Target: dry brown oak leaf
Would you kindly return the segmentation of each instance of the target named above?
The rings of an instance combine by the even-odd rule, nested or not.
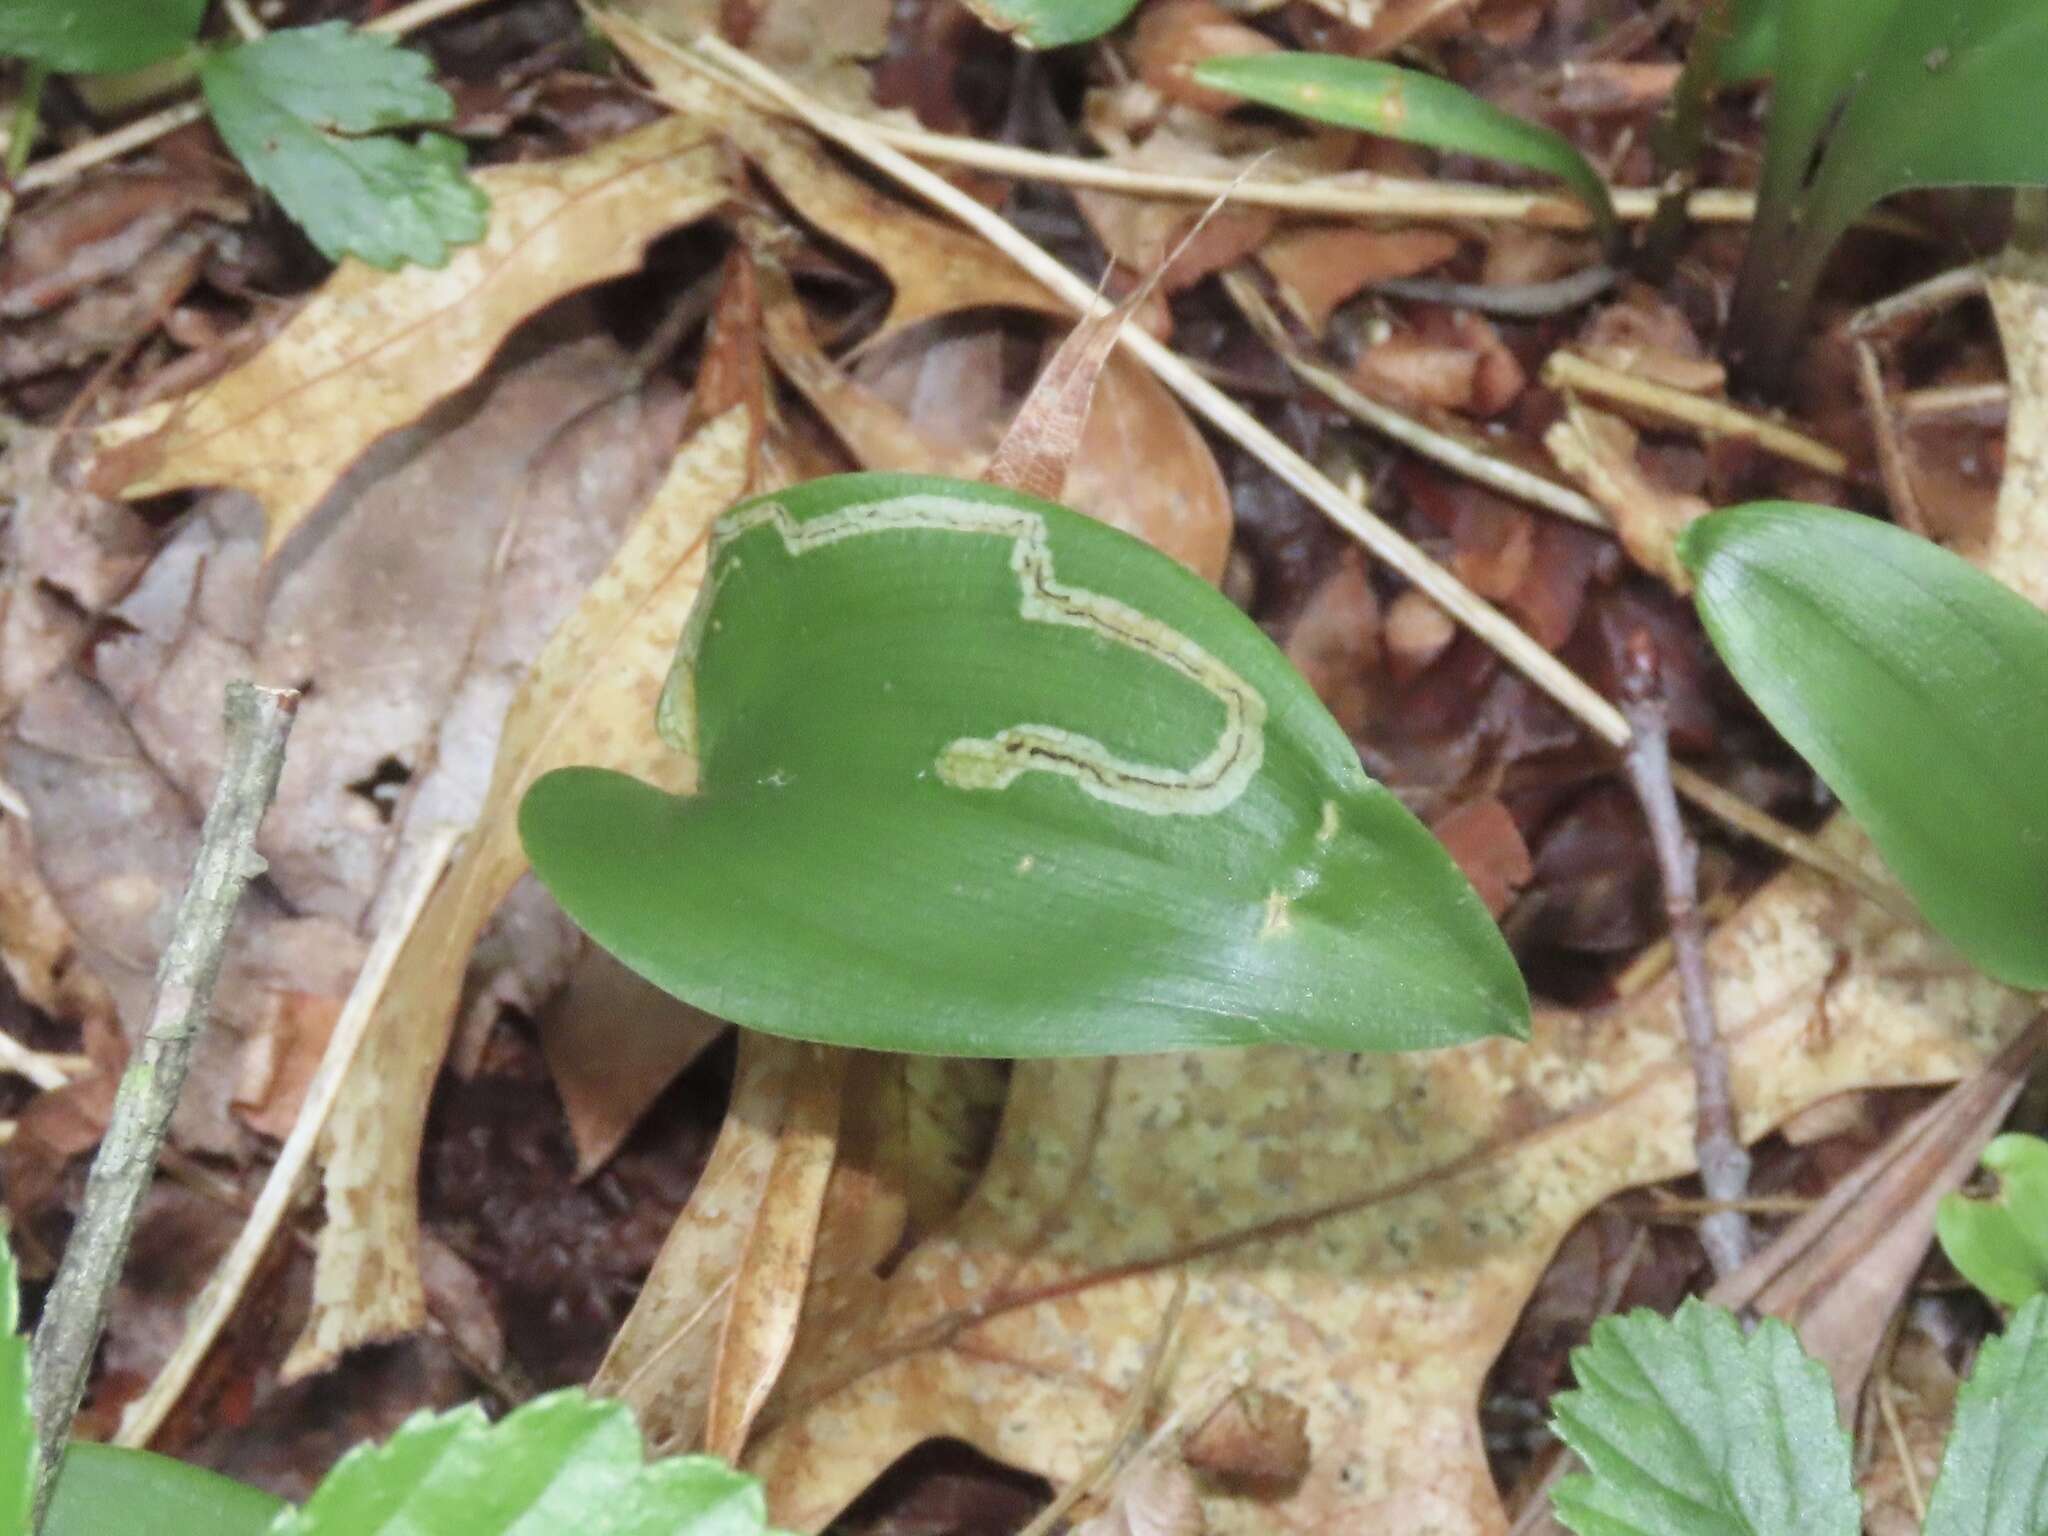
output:
[[[408,267],[390,274],[348,261],[251,361],[191,393],[108,424],[99,433],[98,488],[133,498],[201,485],[239,487],[263,503],[268,519],[268,550],[274,552],[368,447],[478,376],[519,322],[562,295],[636,269],[650,240],[709,212],[728,195],[719,150],[702,122],[668,117],[576,157],[485,169],[477,174],[493,201],[489,233],[479,243],[457,250],[443,268]]]
[[[1423,1056],[1355,1057],[1280,1048],[1019,1066],[994,1158],[973,1200],[884,1282],[864,1272],[820,1285],[747,1464],[767,1485],[778,1524],[817,1531],[900,1455],[926,1438],[949,1435],[1058,1481],[1081,1474],[1112,1435],[1181,1269],[1190,1288],[1157,1411],[1163,1415],[1245,1379],[1305,1406],[1312,1461],[1300,1485],[1260,1500],[1205,1489],[1208,1528],[1217,1534],[1396,1530],[1422,1536],[1495,1536],[1506,1527],[1474,1415],[1483,1379],[1553,1249],[1582,1214],[1621,1188],[1674,1177],[1692,1168],[1692,1083],[1669,985],[1603,1013],[1541,1015],[1529,1045],[1503,1041]],[[1977,977],[1934,941],[1803,872],[1786,873],[1759,892],[1714,937],[1710,955],[1749,1140],[1806,1105],[1852,1087],[1949,1080],[1971,1069],[2024,1024],[2034,1005]]]

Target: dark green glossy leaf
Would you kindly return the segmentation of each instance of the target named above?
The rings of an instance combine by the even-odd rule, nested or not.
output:
[[[2048,1297],[2037,1296],[2019,1309],[2002,1335],[1987,1342],[1958,1396],[1955,1422],[1929,1502],[1923,1536],[2039,1536],[2048,1529]]]
[[[1739,346],[1761,351],[1772,374],[1782,367],[1831,248],[1854,221],[1882,198],[1910,188],[1960,185],[2023,186],[2048,183],[2048,93],[2039,88],[2042,63],[2048,56],[2048,7],[2035,0],[1945,0],[1938,4],[1885,0],[1777,0],[1777,54],[1758,215],[1730,326]]]
[[[1478,96],[1436,76],[1380,62],[1335,55],[1288,52],[1226,56],[1203,61],[1194,72],[1198,83],[1310,119],[1435,148],[1510,162],[1549,174],[1564,182],[1591,209],[1604,235],[1614,231],[1613,204],[1603,179],[1570,143],[1552,130],[1503,112]]]
[[[1851,1473],[1851,1441],[1837,1421],[1833,1387],[1826,1369],[1804,1353],[1790,1328],[1768,1317],[1748,1335],[1728,1311],[1689,1298],[1671,1319],[1645,1310],[1596,1322],[1589,1343],[1571,1354],[1576,1387],[1552,1402],[1556,1430],[1589,1469],[1560,1483],[1552,1496],[1559,1521],[1583,1536],[1859,1536],[1862,1514]]]
[[[194,41],[205,12],[207,0],[0,0],[0,56],[23,57],[57,73],[95,73],[134,70],[169,56]]]
[[[275,1516],[287,1506],[270,1495],[204,1469],[153,1453],[75,1441],[67,1454],[43,1530],[43,1536],[108,1536],[112,1533],[146,1533],[150,1536],[268,1536]]]
[[[218,131],[237,158],[331,260],[350,255],[387,270],[409,261],[432,267],[445,263],[450,247],[479,239],[488,227],[487,195],[466,174],[464,148],[453,139],[427,133],[416,144],[392,137],[350,137],[413,123],[445,120],[453,115],[453,100],[432,79],[432,64],[423,54],[397,47],[389,36],[359,32],[339,22],[286,31],[210,55],[201,68],[201,83]]]
[[[1120,25],[1136,6],[1137,0],[965,0],[967,7],[992,28],[1011,36],[1019,44],[1037,50],[1087,41],[1102,35]]]
[[[1517,969],[1479,900],[1429,833],[1360,769],[1354,748],[1280,652],[1220,594],[1137,540],[1063,508],[978,484],[914,476],[849,475],[742,504],[719,521],[710,571],[663,701],[663,734],[699,755],[700,794],[675,798],[617,773],[570,769],[541,778],[521,806],[521,833],[536,872],[574,918],[625,963],[668,991],[735,1021],[781,1035],[913,1052],[1014,1056],[1120,1053],[1283,1040],[1346,1049],[1429,1048],[1526,1028],[1527,997]]]
[[[492,1425],[474,1404],[445,1414],[415,1414],[383,1445],[358,1447],[343,1458],[302,1508],[280,1517],[268,1536],[539,1536],[573,1532],[577,1536],[768,1536],[763,1494],[757,1481],[708,1456],[685,1456],[644,1464],[640,1433],[628,1408],[571,1389],[536,1398]]]
[[[2013,1308],[2048,1290],[2048,1142],[2030,1135],[2010,1134],[1995,1138],[1983,1152],[1982,1165],[1998,1178],[1997,1193],[1983,1201],[1952,1192],[1938,1206],[1936,1229],[1943,1250],[1965,1279],[1999,1303]]]
[[[1813,766],[1858,820],[1931,922],[1987,974],[2016,985],[2048,988],[2048,617],[1952,553],[1889,525],[1832,509],[1789,503],[1758,503],[1710,515],[1687,529],[1678,551],[1697,581],[1696,601],[1710,637],[1736,678],[1778,730]]]

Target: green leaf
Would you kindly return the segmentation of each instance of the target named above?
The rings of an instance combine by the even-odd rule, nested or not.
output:
[[[758,1483],[711,1457],[693,1455],[643,1464],[640,1435],[628,1408],[571,1389],[532,1400],[493,1426],[473,1404],[442,1415],[416,1414],[382,1446],[356,1448],[342,1459],[302,1508],[279,1515],[269,1536],[549,1536],[558,1531],[583,1536],[766,1536],[765,1503]]]
[[[1200,62],[1193,74],[1198,83],[1310,119],[1448,151],[1506,161],[1546,173],[1564,182],[1592,212],[1604,237],[1615,230],[1613,205],[1604,180],[1566,139],[1549,129],[1514,116],[1450,82],[1428,74],[1380,62],[1335,55],[1291,52],[1217,57]]]
[[[676,798],[618,773],[574,768],[542,777],[522,802],[520,830],[535,871],[575,920],[630,967],[670,992],[741,1024],[781,1035],[910,1052],[1020,1057],[1119,1053],[1284,1041],[1355,1050],[1419,1049],[1526,1030],[1527,994],[1510,954],[1475,894],[1427,830],[1360,770],[1355,749],[1277,648],[1218,592],[1137,540],[1064,508],[976,483],[903,475],[844,475],[741,504],[718,522],[710,568],[663,700],[662,733],[699,759],[700,793]]]
[[[1852,223],[1880,199],[1906,189],[1954,185],[2025,186],[2048,182],[2048,94],[2040,89],[2040,63],[2048,54],[2048,7],[2035,0],[1950,0],[1940,5],[1887,0],[1779,0],[1777,59],[1758,214],[1730,325],[1738,344],[1763,351],[1766,374],[1781,370],[1830,250]]]
[[[1932,924],[1988,975],[2021,987],[2048,988],[2048,616],[1959,557],[1890,525],[1829,508],[1769,501],[1700,518],[1682,536],[1678,552],[1697,580],[1696,602],[1710,638],[1736,678],[1783,737],[1808,760],[1859,821]]]
[[[206,0],[0,0],[0,56],[24,57],[56,73],[96,73],[137,69],[177,52],[195,39],[206,8]]]
[[[111,1533],[146,1532],[151,1536],[267,1536],[284,1503],[265,1493],[207,1470],[152,1453],[74,1440],[68,1450],[41,1536],[107,1536]]]
[[[19,1331],[18,1274],[10,1246],[0,1236],[0,1532],[26,1531],[33,1496],[37,1458],[37,1436],[31,1403],[29,1341]]]
[[[1852,1478],[1850,1437],[1838,1425],[1831,1379],[1784,1324],[1768,1318],[1746,1337],[1731,1313],[1689,1298],[1669,1320],[1647,1310],[1601,1320],[1571,1360],[1579,1387],[1553,1401],[1554,1427],[1590,1470],[1561,1481],[1552,1496],[1558,1519],[1582,1536],[1859,1536],[1862,1513]]]
[[[2048,1290],[2048,1142],[2034,1136],[2010,1134],[1995,1138],[1984,1151],[1981,1163],[1998,1178],[1998,1193],[1988,1201],[1969,1198],[1957,1192],[1945,1196],[1937,1209],[1936,1232],[1944,1251],[1960,1273],[1974,1286],[2004,1306],[2015,1307]]]
[[[2048,1529],[2048,1297],[2035,1296],[2017,1312],[2003,1335],[1987,1342],[1958,1397],[1955,1422],[1929,1503],[1923,1536],[2038,1536]]]
[[[488,198],[464,173],[465,153],[457,141],[427,133],[415,144],[391,137],[346,137],[453,116],[453,100],[431,79],[431,61],[382,35],[358,32],[339,22],[286,31],[210,55],[201,68],[201,84],[221,136],[257,183],[266,188],[330,260],[352,255],[386,270],[409,261],[432,267],[445,263],[451,246],[477,240],[488,228]]]
[[[1046,49],[1090,40],[1107,33],[1122,23],[1135,7],[1138,0],[964,0],[968,6],[988,27],[1011,36],[1020,45],[1034,49]]]
[[[1731,34],[1717,61],[1719,77],[1725,84],[1743,84],[1769,76],[1774,72],[1779,46],[1781,0],[1734,0],[1735,12]]]

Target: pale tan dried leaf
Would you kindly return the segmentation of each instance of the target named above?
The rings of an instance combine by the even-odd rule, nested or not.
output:
[[[1411,588],[1399,594],[1388,609],[1382,637],[1390,673],[1400,682],[1408,681],[1428,667],[1456,638],[1457,625],[1438,605],[1420,591]]]
[[[1219,1533],[1398,1529],[1481,1536],[1504,1525],[1473,1413],[1484,1377],[1551,1251],[1583,1212],[1620,1188],[1675,1176],[1692,1166],[1692,1087],[1669,983],[1603,1014],[1544,1014],[1529,1045],[1497,1042],[1427,1056],[1349,1059],[1284,1049],[1020,1066],[990,1173],[956,1222],[912,1253],[887,1281],[848,1279],[817,1299],[749,1464],[764,1477],[782,1524],[816,1530],[905,1449],[947,1434],[1059,1481],[1078,1475],[1143,1368],[1148,1330],[1180,1270],[1190,1284],[1184,1321],[1161,1408],[1232,1369],[1305,1405],[1314,1461],[1300,1487],[1279,1500],[1206,1497],[1209,1524]],[[1750,1139],[1817,1098],[1863,1085],[1944,1080],[1969,1070],[2021,1027],[2034,1004],[1973,976],[1942,948],[1800,872],[1775,879],[1716,934],[1709,948]]]
[[[689,121],[716,128],[773,184],[801,218],[878,266],[893,288],[893,304],[878,334],[884,337],[925,319],[975,307],[1008,306],[1066,317],[1066,309],[1009,263],[991,260],[984,244],[955,225],[928,216],[884,194],[843,167],[810,134],[767,119],[681,61],[677,48],[624,16],[599,11],[591,19],[628,60],[646,76],[656,96]]]
[[[753,1225],[771,1181],[783,1132],[800,1092],[798,1074],[809,1058],[797,1044],[744,1030],[728,1113],[702,1174],[667,1237],[633,1309],[614,1340],[592,1383],[594,1391],[630,1404],[651,1447],[666,1453],[701,1448],[708,1422],[715,1360]]]
[[[730,1027],[724,1022],[652,986],[593,944],[585,946],[563,992],[539,1015],[538,1034],[551,1077],[561,1097],[577,1159],[576,1177],[585,1179],[605,1164],[669,1085]]]
[[[704,1439],[706,1451],[734,1462],[742,1455],[753,1425],[793,1349],[816,1250],[821,1214],[839,1140],[842,1093],[850,1052],[839,1048],[789,1042],[795,1057],[795,1087],[757,1207],[750,1215],[745,1245],[731,1280],[731,1294],[713,1365]]]
[[[2048,257],[2009,251],[1987,273],[1987,288],[2006,361],[2011,394],[2005,449],[2005,472],[1991,535],[1982,559],[1985,568],[2040,607],[2048,608]]]
[[[422,1320],[418,1265],[417,1164],[429,1098],[452,1028],[463,970],[448,957],[468,954],[483,926],[527,867],[516,833],[516,806],[526,787],[544,771],[573,763],[614,767],[679,791],[694,782],[694,765],[659,742],[652,728],[654,705],[682,625],[702,580],[708,525],[749,488],[751,423],[739,407],[699,428],[606,570],[550,639],[506,719],[488,798],[478,824],[407,941],[331,1123],[324,1160],[328,1223],[321,1236],[312,1314],[286,1368],[295,1377],[331,1364],[348,1347],[409,1332]]]
[[[1148,1458],[1134,1463],[1119,1477],[1106,1510],[1075,1527],[1073,1536],[1201,1536],[1206,1529],[1198,1489],[1186,1467],[1164,1459]]]
[[[1865,1536],[1918,1536],[1922,1529],[1926,1498],[1934,1483],[1953,1422],[1960,1379],[1937,1344],[1916,1328],[1903,1331],[1876,1390],[1880,1395],[1879,1411],[1868,1416],[1870,1459],[1857,1479],[1863,1502]]]
[[[111,1026],[116,1017],[114,998],[85,961],[76,932],[38,869],[30,827],[17,817],[0,818],[0,961],[21,1000],[56,1020],[85,1026],[90,1020]]]
[[[1678,538],[1688,525],[1712,509],[1704,499],[1657,484],[1643,471],[1637,459],[1638,433],[1626,419],[1567,396],[1565,417],[1545,433],[1544,444],[1562,471],[1577,482],[1610,515],[1621,543],[1631,559],[1683,595],[1692,591],[1692,578],[1675,552]]]
[[[490,230],[483,242],[457,250],[440,270],[411,266],[390,274],[346,261],[273,341],[248,362],[201,389],[101,428],[99,481],[130,499],[195,485],[239,486],[257,498],[268,516],[268,546],[273,552],[370,445],[475,378],[518,323],[557,297],[635,268],[652,238],[710,212],[728,195],[719,151],[702,122],[668,118],[573,158],[489,168],[477,174],[493,200]]]

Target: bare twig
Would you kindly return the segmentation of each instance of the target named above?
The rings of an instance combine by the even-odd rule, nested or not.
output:
[[[1606,530],[1612,526],[1604,511],[1582,493],[1429,426],[1364,394],[1340,375],[1305,358],[1276,314],[1244,270],[1224,273],[1225,291],[1255,330],[1294,373],[1356,419],[1424,457],[1489,488],[1589,526]]]
[[[1876,448],[1880,472],[1896,521],[1908,530],[1926,536],[1927,522],[1913,486],[1909,463],[1884,381],[1883,372],[1876,346],[1859,335],[1850,341],[1856,360],[1859,392]]]
[[[350,1065],[358,1052],[406,937],[410,934],[460,835],[456,829],[441,829],[430,835],[393,882],[401,903],[383,927],[363,965],[306,1092],[299,1115],[240,1233],[189,1311],[184,1335],[147,1390],[126,1408],[114,1443],[134,1447],[146,1446],[174,1406],[235,1309],[260,1264],[297,1193]]]
[[[243,889],[265,867],[253,847],[257,828],[275,790],[299,695],[236,682],[227,688],[227,743],[221,777],[203,826],[193,872],[176,914],[170,941],[158,969],[156,995],[138,1056],[123,1076],[104,1138],[92,1164],[76,1229],[69,1240],[32,1353],[32,1391],[39,1450],[34,1527],[40,1529],[140,1208],[189,1067],[193,1046],[207,1018],[231,923]]]
[[[1619,271],[1612,266],[1601,262],[1559,278],[1538,282],[1503,284],[1470,283],[1421,278],[1387,279],[1369,284],[1372,291],[1407,300],[1467,308],[1482,313],[1517,319],[1545,318],[1578,309],[1610,290],[1619,279]]]
[[[1667,708],[1648,636],[1638,632],[1628,638],[1622,673],[1622,707],[1633,731],[1623,759],[1650,829],[1661,878],[1679,982],[1680,1008],[1696,1085],[1696,1152],[1705,1196],[1719,1207],[1701,1219],[1699,1232],[1718,1280],[1733,1274],[1749,1256],[1750,1238],[1744,1209],[1750,1160],[1738,1134],[1728,1058],[1716,1024],[1705,952],[1705,934],[1697,904],[1697,848],[1683,827],[1670,774]]]

